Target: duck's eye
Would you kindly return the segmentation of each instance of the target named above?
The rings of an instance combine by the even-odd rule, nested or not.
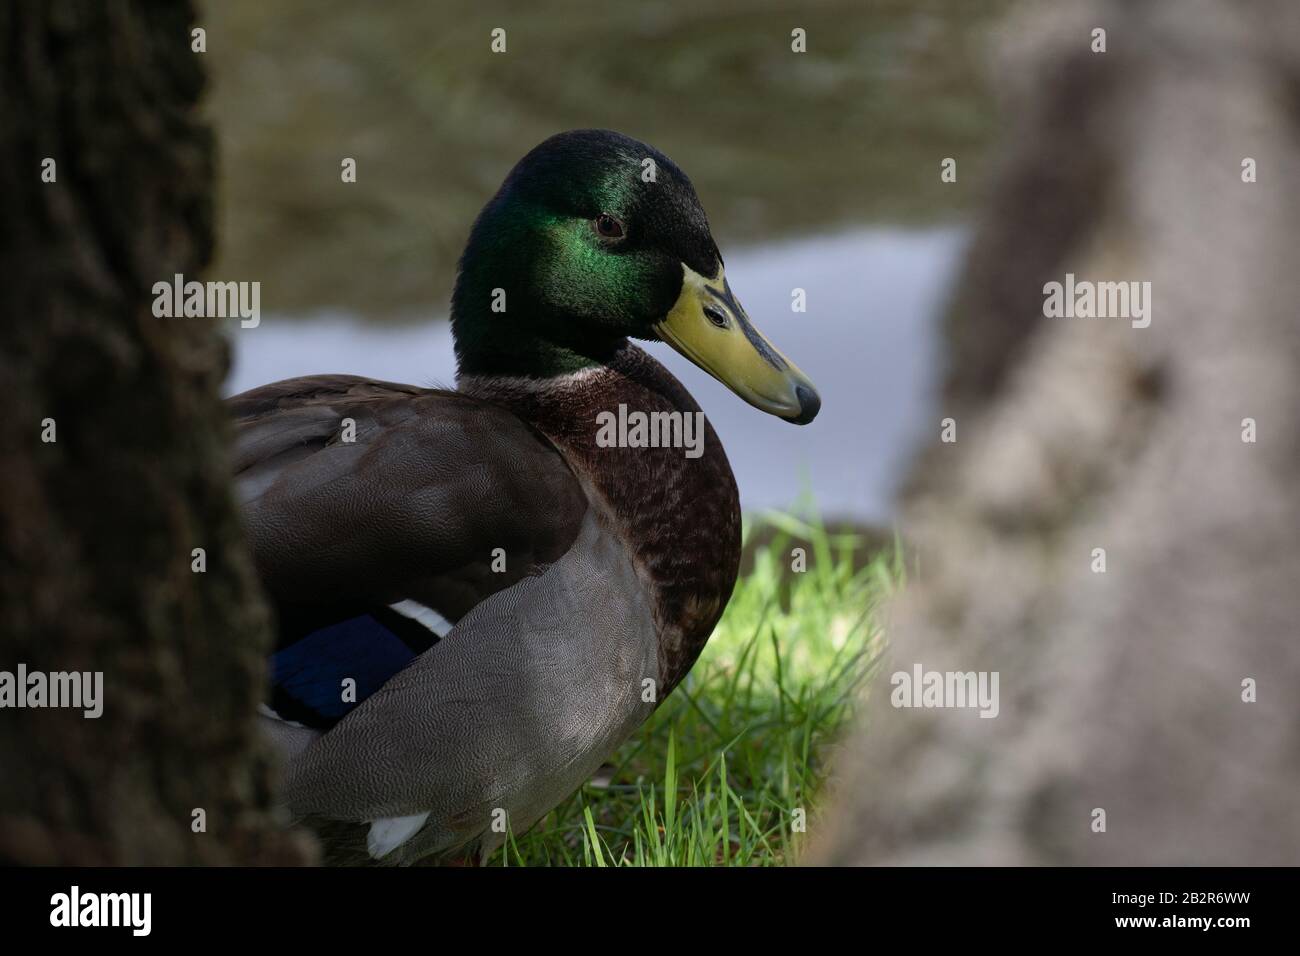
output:
[[[624,229],[622,223],[616,218],[603,212],[593,220],[594,227],[599,235],[606,238],[620,238],[624,236]]]

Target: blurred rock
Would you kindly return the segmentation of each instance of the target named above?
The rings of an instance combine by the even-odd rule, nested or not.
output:
[[[916,463],[902,525],[920,566],[892,611],[889,655],[866,711],[866,724],[840,764],[837,801],[814,823],[811,862],[828,864],[1300,864],[1300,203],[1300,6],[1289,0],[1246,2],[1032,4],[999,30],[997,73],[1007,87],[1005,161],[951,309],[950,367],[943,414],[957,420],[956,443],[935,442]],[[1000,672],[1000,713],[982,720],[973,709],[894,709],[888,676],[918,663],[931,670]],[[1127,319],[1043,318],[1043,285],[1069,274],[1096,280],[1152,282],[1151,327],[1135,329]],[[1095,26],[1107,30],[1107,53],[1090,50]],[[1241,180],[1246,156],[1258,162],[1258,183]],[[1246,418],[1256,420],[1258,441],[1242,441]],[[1242,701],[1247,678],[1257,681],[1257,702]],[[1093,571],[1096,548],[1105,548],[1106,573]],[[1093,832],[1096,808],[1105,809],[1106,832]]]

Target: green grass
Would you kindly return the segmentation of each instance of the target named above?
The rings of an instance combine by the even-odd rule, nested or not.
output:
[[[722,620],[692,672],[642,728],[611,758],[612,772],[603,783],[588,783],[527,833],[511,837],[490,865],[645,866],[780,866],[796,861],[804,835],[796,831],[797,810],[812,819],[825,781],[828,752],[849,719],[883,647],[878,613],[879,603],[903,582],[902,564],[896,544],[862,563],[856,559],[862,542],[853,534],[828,533],[821,525],[782,515],[766,518],[777,532],[755,555],[752,570],[741,578]],[[806,546],[806,572],[791,573],[791,548]]]

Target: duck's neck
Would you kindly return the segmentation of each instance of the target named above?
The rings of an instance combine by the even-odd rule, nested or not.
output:
[[[506,406],[549,438],[562,452],[571,466],[601,500],[630,549],[639,571],[653,588],[660,642],[659,663],[664,694],[681,679],[699,654],[730,597],[738,571],[740,555],[740,512],[736,484],[719,439],[688,392],[664,367],[639,348],[626,343],[602,363],[586,365],[573,372],[543,378],[461,372],[459,390]],[[655,440],[666,433],[674,437],[666,446]],[[636,422],[656,423],[638,432]],[[652,440],[661,447],[645,447]]]
[[[538,380],[558,380],[575,373],[605,367],[628,342],[621,336],[595,337],[588,334],[572,341],[553,333],[542,336],[533,333],[539,321],[513,316],[506,318],[497,317],[494,322],[458,320],[455,311],[452,318],[459,375],[463,377],[485,378],[522,378]]]

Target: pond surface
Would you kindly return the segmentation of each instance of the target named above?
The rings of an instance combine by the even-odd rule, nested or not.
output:
[[[918,441],[939,427],[933,397],[940,365],[938,323],[966,238],[963,228],[877,228],[727,251],[727,275],[735,292],[758,327],[811,377],[821,393],[823,409],[814,424],[800,428],[758,412],[664,345],[646,345],[692,392],[718,432],[736,474],[745,509],[788,508],[808,492],[824,517],[886,524],[892,519],[894,491]],[[323,313],[308,317],[263,315],[259,327],[233,333],[234,365],[225,390],[229,394],[295,375],[342,372],[401,382],[452,387],[455,369],[449,327],[442,314],[415,325],[375,324],[346,313]],[[794,288],[806,290],[807,312],[794,314],[790,306]]]

